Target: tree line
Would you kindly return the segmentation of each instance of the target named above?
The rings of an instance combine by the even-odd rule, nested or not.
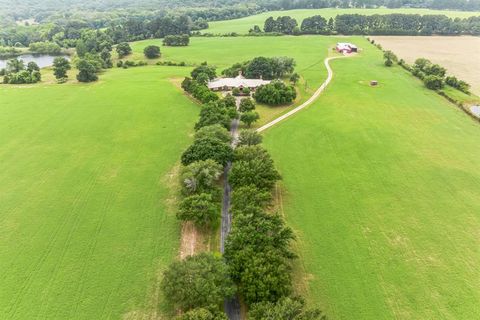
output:
[[[280,176],[268,151],[261,146],[262,136],[253,130],[240,130],[236,149],[232,148],[232,137],[228,130],[233,119],[238,117],[235,98],[229,94],[222,98],[218,97],[202,105],[199,118],[195,126],[194,141],[181,155],[180,201],[177,214],[178,219],[192,222],[199,228],[210,228],[218,226],[220,218],[221,191],[219,181],[227,164],[232,163],[228,181],[232,188],[231,210],[233,217],[232,229],[225,243],[225,252],[223,256],[213,253],[200,253],[172,263],[164,273],[161,287],[169,303],[184,312],[176,319],[183,320],[205,319],[218,320],[228,319],[223,310],[223,302],[236,294],[241,295],[249,307],[248,318],[261,320],[276,319],[308,320],[325,319],[319,310],[306,308],[304,299],[293,294],[291,261],[297,257],[290,247],[295,238],[294,234],[278,213],[272,212],[272,191]],[[182,85],[186,91],[193,92],[190,86],[205,86],[205,82],[216,77],[216,70],[206,62],[194,69]],[[248,97],[241,100],[238,111],[243,115],[254,112],[256,104]]]
[[[327,35],[332,34],[357,35],[480,35],[480,17],[458,18],[453,19],[443,15],[394,14],[378,14],[372,15],[350,14],[342,14],[328,20],[319,15],[314,16],[304,19],[299,27],[297,20],[289,16],[282,16],[275,19],[272,17],[267,18],[264,24],[263,32],[295,35],[306,34],[323,34]],[[262,31],[259,26],[255,26],[250,30],[250,34],[261,34]]]

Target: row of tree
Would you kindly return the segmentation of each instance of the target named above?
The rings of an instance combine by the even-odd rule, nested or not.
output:
[[[397,63],[405,69],[412,73],[413,75],[422,80],[427,88],[433,90],[440,90],[446,85],[448,85],[467,94],[469,94],[470,85],[466,82],[458,79],[454,76],[446,76],[446,69],[438,64],[433,64],[430,60],[423,58],[416,59],[413,65],[409,65],[402,59],[398,60],[398,58],[391,50],[384,51],[385,66],[390,67],[395,63]]]
[[[168,46],[188,46],[190,41],[190,38],[188,34],[185,34],[181,35],[168,35],[164,37],[163,41],[163,45]]]
[[[181,85],[184,90],[192,95],[196,99],[203,103],[207,103],[216,101],[220,98],[215,93],[208,89],[207,84],[208,82],[216,77],[216,69],[214,66],[210,66],[205,62],[198,67],[194,69],[191,73],[191,78],[187,77],[183,80],[182,85]]]
[[[226,240],[224,257],[231,277],[237,286],[237,290],[250,309],[248,315],[248,319],[281,319],[308,320],[324,318],[319,310],[306,310],[304,300],[299,297],[292,297],[291,261],[297,257],[291,249],[291,244],[295,239],[293,231],[286,225],[280,215],[271,212],[272,191],[280,176],[269,153],[261,146],[262,138],[256,131],[241,131],[239,138],[238,146],[234,152],[234,158],[229,178],[229,182],[232,188],[231,210],[233,217],[232,229]]]
[[[241,73],[243,75],[247,78],[256,79],[260,78],[265,79],[279,79],[284,77],[293,73],[296,63],[294,59],[289,57],[256,57],[251,60],[240,63],[237,63],[222,71],[222,74],[228,77],[235,77]]]
[[[184,152],[181,157],[181,199],[176,217],[183,221],[191,221],[199,228],[206,228],[218,225],[220,214],[221,191],[218,182],[223,172],[225,165],[233,159],[232,139],[228,130],[233,117],[237,117],[235,97],[228,95],[222,99],[218,98],[202,106],[199,119],[195,126],[195,134],[193,143]],[[162,286],[165,295],[173,305],[186,312],[177,319],[188,320],[200,319],[227,320],[226,315],[220,310],[219,306],[226,298],[230,298],[236,293],[237,289],[230,276],[227,265],[222,257],[209,253],[202,253],[174,263],[165,271]],[[206,87],[202,79],[208,79],[215,76],[215,68],[204,63],[191,72],[191,78],[186,78],[182,85],[185,90],[193,94],[193,86],[201,86]]]
[[[430,35],[434,34],[441,35],[480,35],[480,17],[476,16],[462,19],[460,18],[450,18],[444,15],[395,14],[373,15],[349,14],[342,14],[328,20],[319,15],[314,16],[304,19],[300,27],[295,19],[289,16],[282,16],[275,19],[272,16],[265,20],[263,31],[267,33],[275,33],[299,35],[302,34],[338,34],[351,35],[355,34],[360,35]],[[253,34],[257,34],[262,32],[259,26],[255,26],[249,32]]]

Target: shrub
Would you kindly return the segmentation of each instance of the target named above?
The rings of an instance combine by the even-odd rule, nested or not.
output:
[[[148,59],[152,59],[159,58],[161,54],[160,49],[160,47],[153,45],[151,45],[144,48],[144,54]]]
[[[163,45],[168,46],[188,46],[189,44],[189,36],[188,34],[185,34],[181,35],[166,35],[163,41]]]
[[[229,176],[229,181],[233,189],[243,186],[252,185],[261,190],[271,190],[275,184],[280,178],[279,172],[275,169],[273,161],[267,151],[259,146],[241,146],[236,149],[234,154],[235,160],[232,166],[231,172]]]
[[[442,77],[435,75],[428,75],[423,79],[425,86],[429,89],[434,90],[438,90],[442,88],[443,88],[444,84]]]
[[[215,188],[215,184],[218,179],[221,175],[223,171],[223,167],[218,163],[210,159],[194,162],[187,166],[183,167],[181,177],[182,192],[187,195],[203,193],[211,193]]]
[[[132,50],[130,46],[127,42],[122,42],[117,45],[116,50],[118,54],[119,58],[122,58],[128,55],[132,52]]]
[[[200,117],[198,121],[195,125],[195,129],[198,130],[203,127],[208,126],[219,124],[227,129],[230,129],[231,119],[229,115],[228,110],[224,107],[214,102],[210,102],[202,106],[202,110],[200,112]]]
[[[223,165],[226,165],[228,161],[232,160],[233,155],[233,151],[230,145],[221,141],[217,139],[213,139],[203,138],[204,139],[195,140],[193,144],[183,153],[181,157],[181,161],[183,165],[188,165],[194,162],[198,161],[211,159]]]
[[[263,139],[261,135],[255,131],[253,130],[241,130],[239,134],[238,142],[238,146],[248,146],[257,145],[261,144],[261,143]]]
[[[291,103],[296,97],[296,92],[293,86],[287,85],[281,81],[273,81],[269,84],[260,86],[257,90],[254,95],[255,100],[259,103],[262,103],[270,105],[279,105]]]
[[[247,112],[255,110],[255,104],[253,100],[249,98],[243,98],[240,103],[239,107],[239,111],[242,112]]]
[[[219,124],[212,124],[214,125],[205,126],[200,128],[195,134],[195,140],[197,140],[205,138],[213,139],[217,139],[225,143],[231,143],[232,138],[229,131],[223,126]]]
[[[242,114],[241,113],[240,120],[248,126],[246,127],[249,127],[260,118],[259,114],[257,112],[251,111],[249,111]]]
[[[222,258],[209,253],[202,253],[197,255],[187,257],[183,260],[173,262],[164,273],[164,276],[161,285],[165,297],[173,304],[186,311],[194,308],[207,307],[214,305],[220,305],[226,298],[230,298],[234,295],[236,290],[234,285],[230,279],[227,268]]]
[[[179,210],[177,214],[177,219],[184,221],[191,221],[198,226],[205,226],[210,225],[219,219],[221,212],[218,203],[214,200],[212,195],[208,193],[202,193],[198,194],[194,194],[183,199],[179,206]]]

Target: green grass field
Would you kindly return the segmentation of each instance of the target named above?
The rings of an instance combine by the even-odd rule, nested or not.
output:
[[[422,84],[399,67],[388,69],[383,66],[381,52],[362,39],[356,42],[365,49],[361,55],[354,58],[332,61],[335,76],[331,85],[315,104],[265,133],[265,144],[270,151],[283,177],[283,209],[289,223],[299,235],[300,268],[306,273],[300,277],[307,279],[309,301],[325,310],[330,319],[476,319],[480,313],[480,250],[480,173],[478,169],[480,125],[435,93],[424,89]],[[368,86],[371,79],[379,80],[379,87]]]
[[[159,272],[178,254],[179,227],[173,212],[168,210],[168,201],[171,197],[172,171],[181,153],[190,141],[189,134],[200,110],[171,83],[169,77],[187,72],[185,68],[150,68],[115,69],[102,74],[100,82],[86,85],[77,84],[20,86],[0,86],[0,274],[0,319],[111,319],[152,317],[162,306],[157,289]]]
[[[366,15],[399,13],[410,14],[419,14],[423,15],[432,14],[443,14],[453,18],[467,18],[471,16],[480,16],[480,12],[457,11],[422,9],[409,9],[405,8],[391,9],[384,8],[378,9],[357,9],[323,8],[321,9],[304,9],[280,11],[272,11],[233,20],[218,21],[209,23],[209,28],[203,31],[204,33],[223,34],[235,32],[242,34],[246,34],[254,25],[258,25],[263,29],[264,22],[269,17],[276,17],[288,15],[296,19],[299,25],[306,18],[316,15],[320,15],[328,19],[340,14],[362,14]]]
[[[365,49],[359,57],[334,61],[333,68],[336,73],[332,84],[314,105],[266,132],[265,140],[283,176],[285,214],[289,223],[299,234],[299,277],[309,279],[306,291],[310,303],[322,307],[332,319],[471,319],[480,313],[478,287],[480,283],[478,240],[480,199],[478,166],[480,129],[478,124],[398,67],[387,69],[383,66],[380,52],[360,37],[340,39],[355,42]],[[193,68],[149,66],[124,70],[116,68],[101,74],[99,83],[83,85],[72,82],[62,85],[53,84],[51,76],[45,77],[47,83],[22,86],[0,85],[0,229],[0,319],[136,319],[155,318],[157,312],[169,311],[158,294],[158,273],[178,254],[179,228],[173,212],[167,209],[171,199],[175,165],[188,143],[199,109],[176,85]],[[199,64],[205,60],[221,69],[256,56],[290,56],[297,60],[297,72],[302,76],[299,101],[305,100],[326,78],[323,59],[332,53],[331,48],[340,38],[320,36],[284,37],[192,38],[190,47],[161,47],[163,60]],[[132,44],[134,54],[126,59],[143,60],[143,48],[150,44],[161,44],[161,40],[147,40]],[[259,107],[264,121],[285,112],[289,107]],[[372,89],[368,84],[371,79],[379,80],[380,86]]]

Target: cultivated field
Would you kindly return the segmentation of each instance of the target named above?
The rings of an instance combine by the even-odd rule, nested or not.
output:
[[[478,231],[480,227],[480,174],[478,169],[480,125],[434,92],[426,90],[421,83],[399,67],[385,69],[380,51],[363,40],[356,42],[366,50],[358,57],[333,61],[334,79],[324,95],[313,105],[265,133],[265,142],[283,176],[283,212],[299,236],[300,261],[309,285],[309,301],[323,308],[331,319],[476,319],[480,313],[480,271],[477,267],[480,263]],[[371,79],[379,80],[379,87],[368,86]]]
[[[174,167],[181,153],[190,141],[189,135],[199,109],[168,81],[171,76],[185,74],[185,68],[150,68],[114,69],[102,74],[100,82],[86,85],[73,84],[55,85],[0,86],[0,274],[0,319],[120,319],[126,315],[132,319],[155,315],[162,306],[158,292],[158,274],[178,253],[179,227],[174,214],[168,208],[173,192],[170,188],[175,181]]]
[[[422,57],[426,58],[447,68],[449,74],[452,74],[466,81],[472,85],[472,92],[480,95],[480,38],[468,36],[456,37],[432,37],[400,36],[376,36],[370,37],[387,49],[394,51],[399,57],[412,64],[417,58]]]
[[[351,9],[329,8],[324,8],[320,9],[304,9],[280,11],[272,11],[263,13],[256,15],[233,20],[218,21],[209,23],[209,29],[202,31],[206,33],[222,34],[234,32],[241,34],[246,34],[254,25],[258,25],[263,29],[264,22],[269,17],[275,17],[287,15],[297,19],[299,26],[304,19],[316,15],[320,15],[327,19],[340,14],[362,14],[366,15],[399,13],[410,14],[419,14],[423,15],[430,14],[442,14],[454,18],[466,18],[472,16],[480,16],[480,12],[456,11],[441,10],[421,9],[408,9],[404,8],[394,9]]]

